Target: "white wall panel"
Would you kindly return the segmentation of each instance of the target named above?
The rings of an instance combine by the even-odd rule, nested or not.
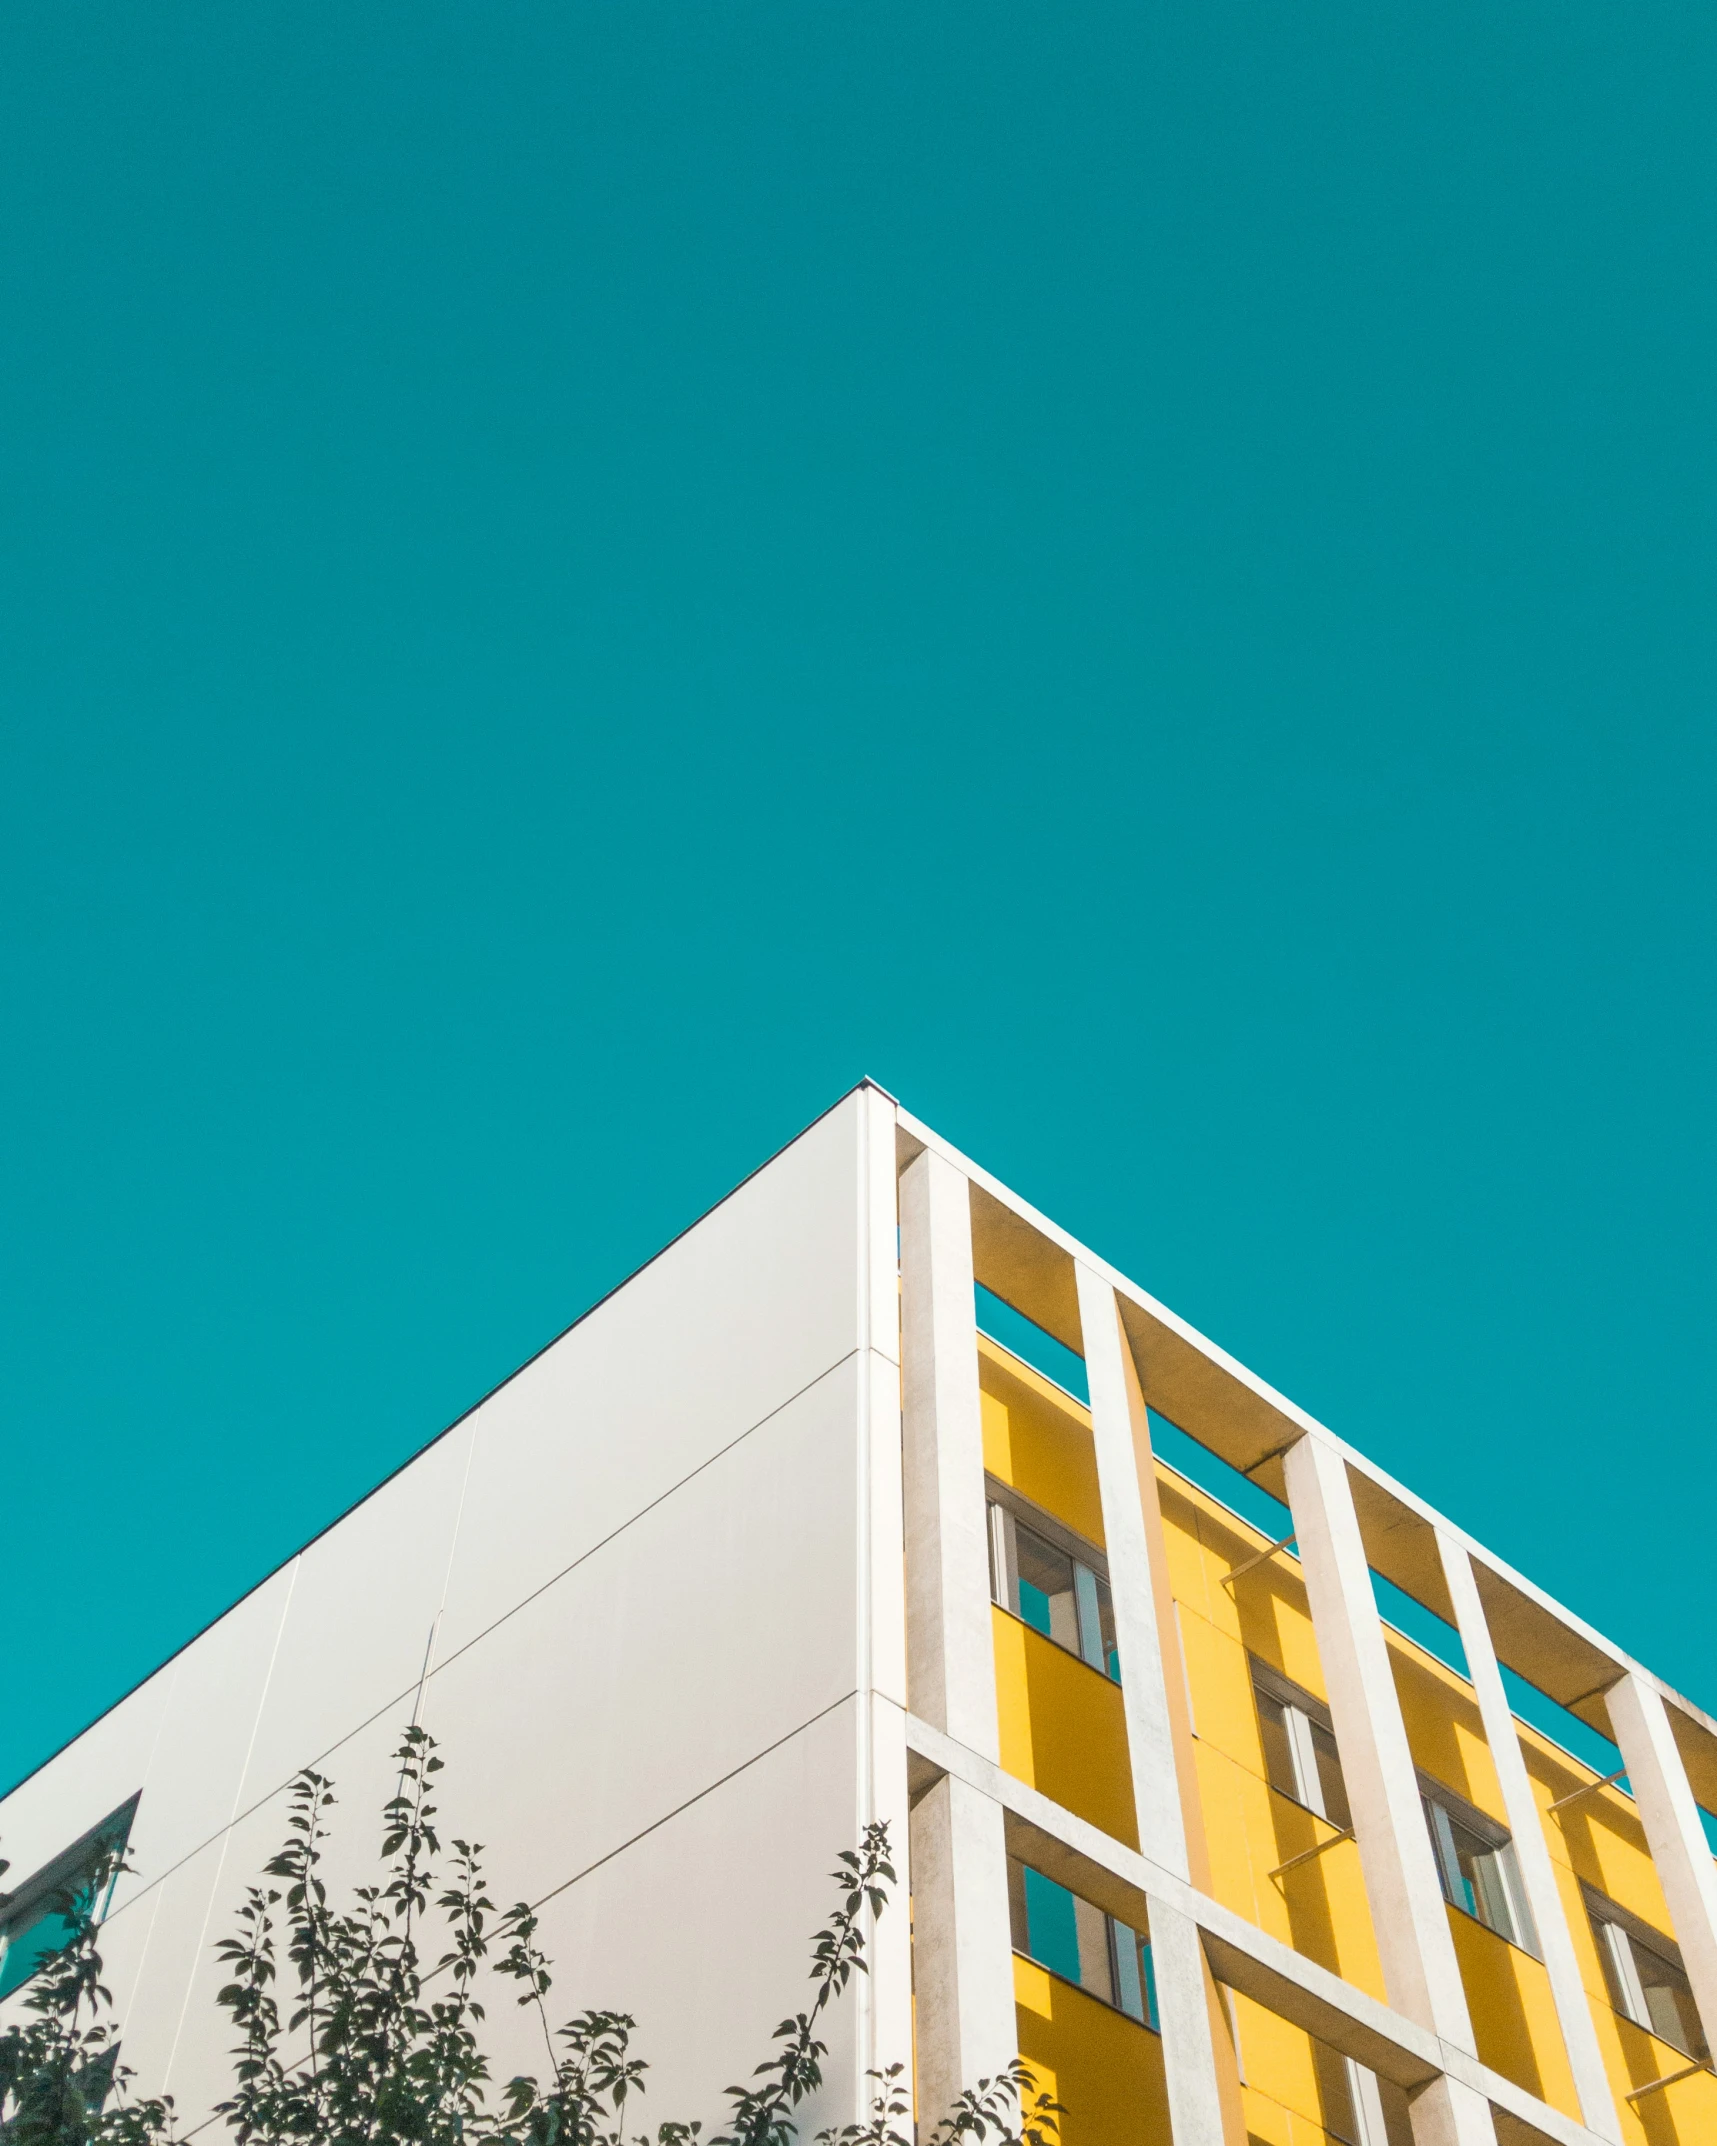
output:
[[[852,1351],[859,1340],[859,1103],[850,1097],[483,1405],[477,1414],[474,1458],[438,1652],[457,1649]]]
[[[233,1820],[296,1572],[296,1560],[255,1590],[180,1655],[133,1831],[132,1859],[144,1884],[206,1844]]]
[[[118,2016],[124,2021],[126,2061],[137,2067],[141,2091],[171,2090],[176,2098],[182,2131],[230,2090],[231,2017],[216,2005],[216,1992],[231,1975],[215,1956],[217,1941],[236,1932],[238,1910],[250,1885],[269,1885],[264,1866],[287,1838],[289,1795],[282,1789],[112,1914],[103,1926],[102,1951]],[[376,1721],[346,1741],[325,1770],[334,1782],[337,1804],[327,1816],[331,1833],[322,1868],[335,1907],[348,1904],[354,1886],[375,1880],[379,1867],[380,1807],[396,1786],[395,1751],[406,1716]],[[446,1838],[461,1831],[457,1784],[441,1802]]]
[[[168,2085],[169,2064],[185,2015],[187,1998],[199,1961],[211,1944],[210,1925],[226,1842],[224,1832],[109,1918],[103,1927],[101,1950],[118,2017],[123,2024],[124,2058],[138,2073],[137,2090],[146,2094],[161,2091]]]
[[[495,1883],[508,1900],[559,1884],[854,1689],[857,1642],[857,1359],[852,1357],[429,1678],[422,1717],[442,1743],[467,1826],[492,1846]]]
[[[244,1810],[339,1744],[375,1714],[414,1689],[425,1668],[431,1631],[440,1608],[471,1445],[468,1422],[443,1437],[302,1553],[239,1803]]]
[[[101,1821],[143,1786],[163,1721],[177,1665],[171,1662],[92,1725],[84,1734],[24,1782],[0,1806],[0,1851],[13,1866],[3,1882],[16,1887]],[[138,1879],[121,1879],[116,1899],[137,1887]]]
[[[667,2117],[715,2119],[721,2112],[720,2092],[769,2054],[768,2036],[780,2020],[805,2002],[811,1936],[826,1920],[836,1900],[828,1876],[841,1849],[855,1845],[859,1824],[855,1795],[857,1702],[851,1700],[643,1838],[543,1908],[542,1940],[558,1967],[548,2009],[555,2024],[587,2006],[631,2011],[638,2023],[637,2048],[652,2063],[643,2117],[651,2130]],[[800,2117],[801,2138],[854,2115],[860,2092],[856,1995],[851,1985],[831,2015],[824,2092]],[[510,2005],[495,2006],[497,2075],[542,2065],[542,2033]],[[903,1897],[888,1912],[905,1918]]]

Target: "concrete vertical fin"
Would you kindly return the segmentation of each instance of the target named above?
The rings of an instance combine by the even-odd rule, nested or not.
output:
[[[1495,2120],[1490,2103],[1472,2087],[1445,2074],[1424,2087],[1409,2104],[1414,2146],[1497,2146]]]
[[[1190,1734],[1146,1408],[1111,1286],[1081,1262],[1075,1270],[1138,1832],[1143,1854],[1179,1878],[1193,1880],[1186,1800],[1193,1797],[1192,1826],[1197,1826]],[[1176,1909],[1151,1901],[1152,1951],[1173,2135],[1178,2145],[1240,2146],[1245,2134],[1237,2068],[1224,2010],[1194,1925]]]
[[[966,1177],[932,1150],[925,1150],[907,1167],[900,1180],[904,1455],[908,1686],[911,1710],[992,1761],[1000,1759],[991,1611],[969,1193]]]
[[[997,2075],[1018,2054],[1003,1810],[991,1797],[951,1775],[943,1775],[913,1806],[910,1822],[916,2012],[916,2076],[918,2133],[925,2137],[965,2089]]]
[[[1284,1460],[1289,1499],[1385,1982],[1393,2006],[1463,2051],[1474,2052],[1473,2032],[1458,1964],[1344,1460],[1334,1444],[1309,1433],[1290,1448]]]
[[[1709,2042],[1717,2032],[1717,1870],[1660,1693],[1637,1672],[1631,1672],[1605,1694],[1607,1708],[1645,1834],[1659,1876],[1691,1989]]]
[[[1619,2146],[1621,2131],[1557,1878],[1468,1553],[1449,1533],[1437,1531],[1438,1550],[1487,1741],[1496,1768],[1521,1880],[1536,1928],[1583,2119],[1589,2130]]]
[[[1145,1405],[1120,1325],[1112,1287],[1081,1262],[1075,1268],[1092,1414],[1094,1446],[1116,1630],[1140,1849],[1145,1855],[1180,1878],[1192,1880],[1188,1832],[1179,1783],[1182,1758],[1173,1711],[1186,1709]]]

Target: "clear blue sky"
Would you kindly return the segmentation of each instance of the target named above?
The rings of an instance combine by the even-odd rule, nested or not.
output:
[[[17,0],[0,25],[0,826],[5,1592],[0,1778],[41,1758],[867,1071],[1208,1332],[1708,1705],[1717,1701],[1709,1590],[1713,1512],[1713,627],[1717,17],[1704,5],[1315,6],[1176,0],[581,0],[290,6]]]

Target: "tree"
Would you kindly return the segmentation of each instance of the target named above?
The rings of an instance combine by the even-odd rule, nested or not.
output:
[[[82,1883],[63,1888],[51,1904],[68,1931],[68,1941],[37,1970],[25,2001],[26,2017],[0,2033],[0,2140],[7,2146],[148,2146],[171,2135],[171,2105],[167,2099],[132,2100],[128,2091],[133,2075],[120,2061],[119,2031],[111,2016],[111,1996],[102,1982],[102,1964],[96,1942],[97,1910],[125,1865],[118,1850],[109,1847],[98,1850]]]
[[[217,2107],[237,2146],[793,2146],[796,2109],[822,2085],[825,2015],[855,1973],[865,1973],[865,1913],[881,1914],[895,1880],[886,1825],[874,1825],[838,1860],[836,1909],[812,1943],[809,2003],[775,2029],[772,2050],[746,2083],[727,2088],[724,2123],[705,2141],[698,2122],[664,2121],[653,2132],[627,2129],[649,2066],[632,2048],[635,2020],[619,2011],[587,2010],[551,2030],[547,1999],[554,1980],[527,1903],[499,1912],[485,1887],[479,1846],[454,1838],[444,1858],[434,1793],[443,1765],[430,1734],[414,1724],[399,1745],[397,1789],[384,1806],[380,1882],[359,1887],[346,1908],[331,1905],[321,1870],[335,1794],[328,1778],[307,1769],[292,1787],[286,1840],[240,1908],[235,1932],[217,1947],[231,1974],[217,1998],[237,2029],[233,2093]],[[71,1941],[36,1977],[25,2021],[0,2037],[0,2146],[166,2146],[174,2125],[170,2098],[132,2100],[101,1971],[95,1906],[119,1865],[112,1863],[63,1904]],[[967,2092],[926,2136],[926,2146],[1054,2146],[1059,2108],[1019,2060]],[[494,2102],[483,2039],[485,1978],[498,1977],[541,2024],[546,2068],[509,2079]],[[912,2146],[909,2099],[898,2065],[875,2075],[868,2119],[819,2133],[815,2146]]]

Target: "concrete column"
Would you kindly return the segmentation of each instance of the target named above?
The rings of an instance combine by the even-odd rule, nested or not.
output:
[[[1343,1457],[1325,1438],[1309,1433],[1291,1447],[1284,1460],[1290,1506],[1390,2005],[1465,2052],[1475,2051],[1470,2017]]]
[[[1602,2138],[1620,2144],[1620,2128],[1557,1879],[1468,1553],[1458,1541],[1439,1529],[1438,1548],[1486,1738],[1496,1769],[1522,1882],[1536,1929],[1585,2125]]]
[[[1606,1704],[1631,1789],[1662,1886],[1694,1998],[1709,2042],[1717,2035],[1717,1871],[1660,1694],[1635,1671],[1606,1693]]]
[[[1209,1968],[1197,1925],[1184,1911],[1148,1894],[1150,1947],[1173,2146],[1244,2146],[1247,2137],[1229,2016]]]
[[[1179,1788],[1171,1692],[1185,1701],[1165,1558],[1147,1419],[1111,1287],[1082,1263],[1075,1266],[1105,1542],[1116,1629],[1140,1849],[1145,1856],[1190,1883],[1188,1832]],[[1154,1543],[1145,1508],[1147,1496],[1156,1522]]]
[[[1081,1262],[1075,1270],[1092,1414],[1094,1445],[1116,1631],[1139,1843],[1142,1854],[1177,1876],[1209,1889],[1198,1824],[1190,1733],[1146,1408],[1111,1286]],[[1239,2146],[1246,2133],[1227,2015],[1192,1921],[1153,1898],[1150,1929],[1172,2130],[1177,2146]]]
[[[1415,2146],[1495,2146],[1497,2134],[1491,2104],[1473,2088],[1444,2074],[1422,2090],[1408,2104]]]
[[[991,1761],[999,1757],[969,1199],[966,1177],[928,1149],[905,1170],[900,1181],[904,1462],[908,1691],[911,1710]]]
[[[996,2075],[1018,2053],[1003,1807],[968,1784],[946,1774],[915,1804],[910,1819],[913,1945],[916,1992],[917,2123],[924,2137],[964,2089]]]

